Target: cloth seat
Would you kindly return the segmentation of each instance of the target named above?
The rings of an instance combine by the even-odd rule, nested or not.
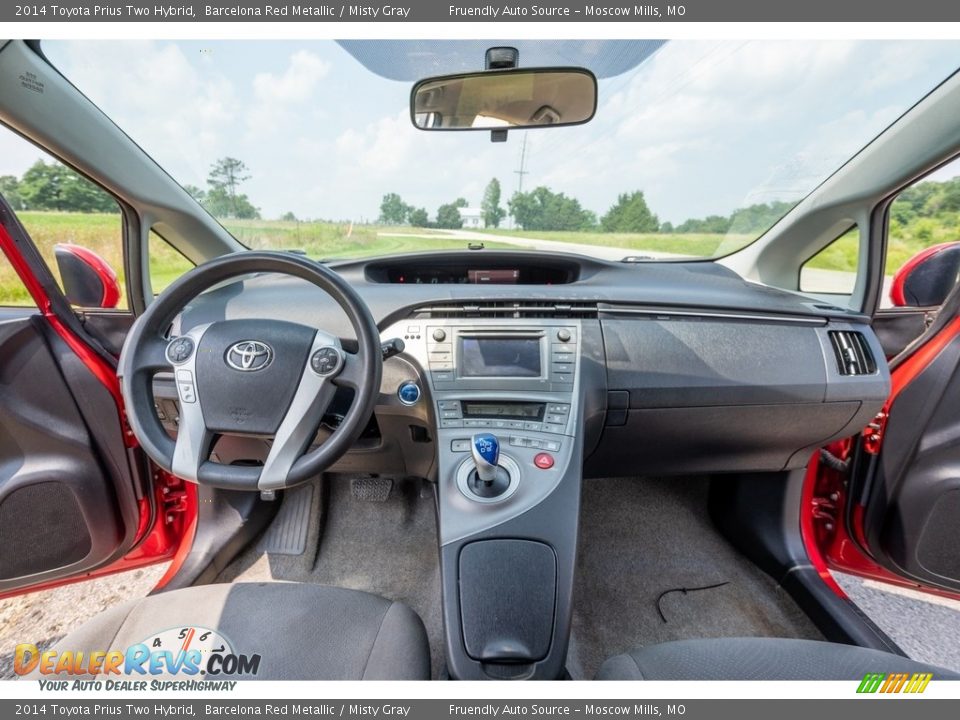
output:
[[[196,637],[208,628],[224,636],[235,654],[262,655],[257,675],[220,676],[215,679],[328,680],[430,680],[430,651],[422,620],[406,605],[360,591],[308,584],[275,582],[204,585],[166,592],[129,602],[105,611],[59,641],[52,649],[60,651],[125,651],[129,646],[145,642],[154,650],[171,650],[176,655],[184,643],[178,637],[180,628],[197,628]],[[215,680],[213,675],[180,675],[176,679]],[[29,677],[41,677],[37,668]],[[160,647],[154,646],[159,634]]]
[[[889,653],[860,647],[819,641],[772,638],[722,638],[675,641],[639,648],[610,658],[602,665],[597,674],[598,680],[861,680],[866,673],[931,673],[937,679],[960,679],[960,674]]]

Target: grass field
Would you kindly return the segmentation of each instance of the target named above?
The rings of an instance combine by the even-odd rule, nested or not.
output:
[[[464,247],[464,240],[449,237],[442,231],[339,223],[251,220],[225,221],[226,228],[246,246],[259,249],[300,249],[317,259],[347,256],[363,256]],[[73,243],[92,249],[106,259],[122,278],[121,219],[117,214],[90,214],[24,211],[17,214],[56,276],[53,246],[58,243]],[[483,232],[506,237],[523,237],[589,245],[601,245],[623,248],[628,253],[661,252],[700,257],[721,256],[745,246],[752,238],[741,235],[679,234],[629,234],[586,232],[543,232],[489,229]],[[921,221],[910,226],[892,229],[888,252],[887,273],[891,274],[916,252],[929,245],[958,239],[957,228],[950,224]],[[151,275],[155,291],[159,291],[190,268],[191,264],[161,240],[155,238],[150,247]],[[819,254],[809,265],[813,269],[855,272],[858,252],[857,235],[849,233]],[[19,305],[32,303],[27,292],[6,261],[0,264],[0,305]],[[507,243],[487,242],[487,248],[509,248]],[[420,235],[424,237],[391,237],[390,233]]]
[[[416,230],[418,234],[438,237],[386,237],[377,233],[412,233],[411,229],[314,222],[240,220],[224,222],[225,227],[246,246],[259,249],[302,249],[310,256],[318,259],[345,256],[366,256],[424,250],[464,248],[464,240],[448,238],[429,230]],[[92,214],[22,211],[18,216],[55,275],[59,278],[53,250],[55,243],[71,243],[86,247],[100,254],[117,272],[123,282],[122,234],[121,219],[118,214]],[[159,238],[150,238],[150,264],[152,284],[155,291],[159,291],[192,267],[191,263]],[[5,259],[0,264],[0,305],[28,305],[33,301]],[[506,244],[493,243],[498,247],[507,248]]]

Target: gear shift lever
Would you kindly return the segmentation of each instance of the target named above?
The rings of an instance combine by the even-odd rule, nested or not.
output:
[[[492,485],[497,478],[498,472],[499,448],[499,441],[495,435],[487,433],[473,435],[471,449],[472,455],[476,468],[478,479],[488,486]]]

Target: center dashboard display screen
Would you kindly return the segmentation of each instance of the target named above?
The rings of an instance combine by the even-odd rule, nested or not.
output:
[[[541,359],[540,340],[535,338],[490,337],[461,337],[458,368],[460,377],[541,377]]]

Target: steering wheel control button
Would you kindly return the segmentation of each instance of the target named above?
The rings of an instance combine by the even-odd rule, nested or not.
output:
[[[193,374],[188,370],[177,370],[175,375],[178,392],[181,401],[185,403],[192,403],[196,402],[196,395]]]
[[[544,470],[552,468],[554,464],[553,456],[547,453],[543,452],[537,454],[534,458],[534,465],[538,468]]]
[[[190,358],[196,348],[192,339],[184,336],[175,338],[169,343],[166,349],[166,355],[167,359],[170,363],[175,365],[184,363]]]
[[[315,351],[311,357],[310,362],[311,369],[317,374],[323,376],[327,376],[339,369],[342,357],[339,350],[332,346],[325,346]]]
[[[420,400],[421,394],[421,390],[417,384],[408,381],[400,385],[397,392],[400,402],[405,405],[410,406],[414,405]],[[448,411],[444,411],[443,419],[453,419],[459,417],[459,413],[447,415]]]

